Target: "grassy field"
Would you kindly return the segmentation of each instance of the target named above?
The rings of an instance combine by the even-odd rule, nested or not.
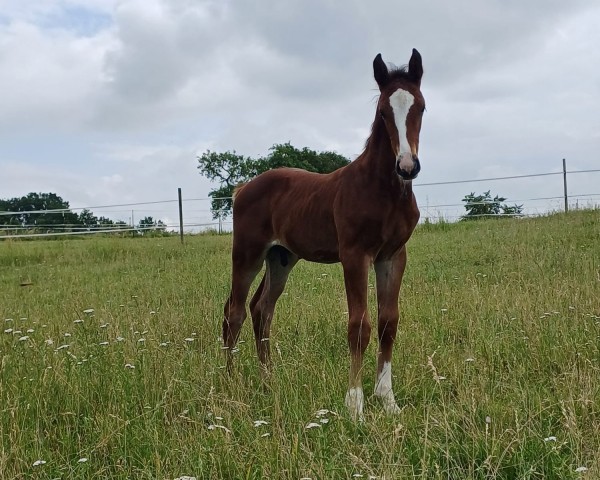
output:
[[[409,261],[401,298],[401,324],[393,359],[395,395],[403,411],[396,417],[386,417],[371,393],[374,387],[376,344],[372,339],[365,367],[366,422],[355,425],[346,414],[343,400],[347,385],[346,305],[340,265],[298,264],[277,309],[272,332],[274,371],[269,390],[261,388],[250,323],[245,324],[233,377],[226,375],[220,334],[222,305],[229,291],[230,235],[188,237],[183,247],[176,238],[103,238],[63,241],[0,242],[0,478],[55,479],[173,479],[183,477],[249,479],[419,478],[424,479],[600,479],[600,209],[522,220],[496,220],[420,226],[409,243]],[[372,319],[376,299],[371,288]]]

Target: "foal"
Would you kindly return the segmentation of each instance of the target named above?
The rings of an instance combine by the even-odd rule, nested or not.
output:
[[[399,290],[407,259],[405,245],[419,220],[419,212],[412,189],[412,181],[420,171],[418,155],[420,129],[425,103],[419,87],[423,72],[421,56],[414,48],[407,68],[389,70],[379,53],[373,61],[374,76],[380,90],[375,119],[363,153],[348,165],[328,174],[316,174],[297,169],[281,168],[265,172],[239,188],[235,195],[233,212],[232,288],[224,309],[223,337],[227,350],[228,366],[231,367],[232,353],[246,315],[246,301],[252,281],[266,263],[264,276],[250,303],[250,309],[259,361],[265,370],[270,366],[269,332],[276,301],[282,293],[290,272],[299,259],[323,263],[342,262],[349,313],[348,341],[351,357],[349,385],[345,401],[353,418],[361,419],[363,414],[362,365],[363,355],[370,339],[371,327],[367,311],[368,269],[374,265],[378,306],[378,334],[379,346],[375,395],[381,398],[385,412],[392,414],[399,411],[392,388],[391,357],[397,330]]]

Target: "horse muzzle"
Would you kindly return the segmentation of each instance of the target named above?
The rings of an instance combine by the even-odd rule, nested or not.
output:
[[[404,180],[411,180],[415,179],[418,175],[421,169],[419,160],[417,155],[412,154],[403,154],[397,158],[396,163],[395,169],[398,176],[399,176]]]

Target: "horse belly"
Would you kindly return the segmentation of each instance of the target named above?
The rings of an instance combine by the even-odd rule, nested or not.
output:
[[[320,263],[334,263],[339,262],[339,252],[336,232],[333,220],[317,221],[314,217],[306,219],[301,215],[296,216],[291,212],[286,223],[287,228],[282,228],[279,235],[281,243],[300,258],[308,261]]]

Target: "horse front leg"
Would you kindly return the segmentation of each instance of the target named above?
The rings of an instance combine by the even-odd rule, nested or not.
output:
[[[371,261],[368,257],[357,255],[349,255],[342,261],[349,313],[348,334],[348,341],[351,359],[349,381],[349,387],[345,399],[345,403],[353,420],[363,420],[364,393],[362,387],[362,368],[363,356],[369,342],[371,329],[367,308],[367,297],[368,269]]]
[[[375,262],[376,282],[378,305],[378,332],[379,346],[377,362],[377,376],[374,394],[381,399],[386,414],[395,414],[400,412],[392,387],[392,370],[391,363],[393,347],[396,336],[399,316],[398,305],[399,291],[407,259],[405,247],[391,259]]]

